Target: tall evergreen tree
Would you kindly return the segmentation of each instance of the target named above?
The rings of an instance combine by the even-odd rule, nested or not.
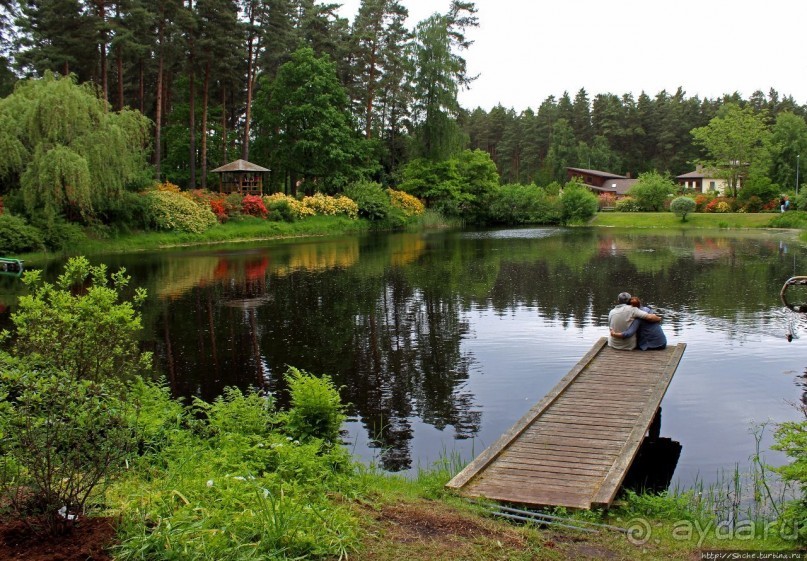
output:
[[[41,75],[48,70],[66,75],[74,72],[82,82],[92,80],[95,75],[95,33],[93,20],[85,12],[80,0],[21,0],[20,5],[20,13],[15,23],[19,31],[16,48],[15,62],[28,76]]]
[[[434,160],[443,160],[462,148],[462,137],[455,121],[460,109],[457,97],[459,89],[468,85],[472,79],[467,74],[465,60],[457,53],[469,47],[471,43],[465,36],[465,29],[479,24],[475,16],[476,9],[473,3],[454,0],[447,15],[436,14],[419,23],[416,29],[417,44],[416,51],[417,69],[413,81],[416,93],[414,111],[418,155]]]
[[[312,48],[306,47],[294,53],[291,60],[279,69],[276,79],[270,83],[262,83],[256,97],[255,120],[259,134],[255,144],[255,152],[274,169],[286,175],[293,194],[296,194],[298,179],[309,194],[314,189],[329,192],[340,189],[350,180],[357,179],[363,170],[362,163],[365,159],[364,145],[359,137],[350,113],[348,98],[337,78],[335,65],[325,57],[317,58]]]

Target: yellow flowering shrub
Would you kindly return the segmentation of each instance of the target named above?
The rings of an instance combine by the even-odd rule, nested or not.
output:
[[[273,211],[276,211],[283,219],[301,219],[307,216],[312,216],[316,214],[315,210],[305,206],[295,198],[281,193],[275,193],[263,197],[264,204],[270,213],[270,219]]]
[[[154,190],[146,193],[150,221],[155,228],[161,230],[177,230],[195,233],[201,233],[218,223],[216,217],[212,212],[209,207],[205,208],[195,203],[188,197],[181,193],[170,191]]]
[[[168,181],[166,181],[156,185],[155,190],[165,192],[182,193],[180,187]]]
[[[403,191],[394,190],[390,188],[387,192],[390,198],[392,205],[402,211],[408,217],[419,215],[425,213],[425,206],[419,199]]]
[[[342,214],[352,219],[358,219],[358,205],[351,199],[342,195],[335,197],[324,195],[321,193],[317,193],[312,196],[304,197],[302,201],[303,206],[312,209],[316,214],[323,215],[337,215]]]

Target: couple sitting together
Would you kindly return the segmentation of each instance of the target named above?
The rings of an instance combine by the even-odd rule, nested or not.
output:
[[[618,305],[609,314],[610,335],[608,343],[613,349],[630,350],[637,348],[644,350],[660,350],[666,347],[666,337],[660,325],[661,317],[657,315],[648,307],[642,307],[639,298],[633,297],[628,292],[621,292],[618,297]]]

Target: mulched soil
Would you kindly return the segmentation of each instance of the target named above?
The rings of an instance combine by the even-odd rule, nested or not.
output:
[[[44,536],[31,530],[31,525],[36,525],[34,520],[30,525],[19,519],[0,519],[0,561],[111,561],[112,557],[105,550],[115,542],[115,519],[100,517],[82,518],[68,533],[57,536]]]

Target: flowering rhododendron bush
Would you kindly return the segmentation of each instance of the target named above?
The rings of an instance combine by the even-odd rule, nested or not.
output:
[[[351,199],[342,195],[334,197],[317,193],[312,196],[303,197],[302,205],[314,210],[315,214],[324,215],[344,215],[352,219],[358,219],[358,205]]]
[[[166,230],[177,230],[195,233],[202,233],[217,223],[217,219],[211,210],[196,203],[189,197],[182,193],[165,190],[155,190],[146,193],[151,221],[157,229]]]
[[[266,218],[268,211],[260,195],[245,195],[242,200],[242,206],[241,210],[243,214],[262,218]]]
[[[295,198],[281,193],[274,193],[263,198],[264,203],[269,213],[269,219],[291,221],[303,218],[307,216],[313,216],[317,213],[313,209],[305,206]]]
[[[389,188],[387,192],[390,198],[392,205],[402,211],[408,217],[420,215],[425,212],[425,206],[418,198],[405,192],[396,190]]]

